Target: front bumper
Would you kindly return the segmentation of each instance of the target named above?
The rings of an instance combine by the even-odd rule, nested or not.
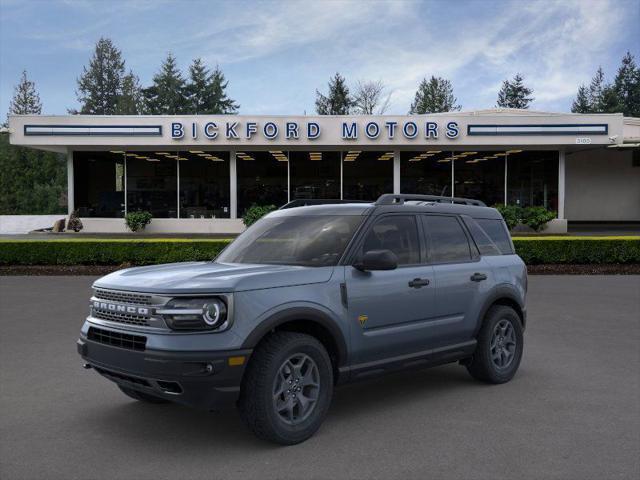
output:
[[[252,351],[248,349],[243,350],[200,352],[183,352],[152,350],[136,351],[95,342],[82,335],[77,342],[77,349],[87,366],[92,368],[105,377],[122,386],[157,396],[184,405],[207,410],[218,410],[234,404],[239,394],[242,377]],[[239,357],[244,357],[243,364],[239,365]]]

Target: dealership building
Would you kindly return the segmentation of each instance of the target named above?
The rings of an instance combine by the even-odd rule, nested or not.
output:
[[[568,223],[640,223],[640,118],[626,118],[621,114],[568,114],[506,109],[405,116],[250,116],[239,115],[153,116],[11,116],[9,122],[10,142],[17,145],[62,153],[68,157],[68,211],[78,210],[87,232],[125,232],[123,217],[127,212],[145,210],[154,215],[149,232],[236,233],[242,230],[241,215],[253,204],[279,206],[295,199],[329,199],[374,200],[383,193],[406,193],[475,198],[491,205],[502,203],[526,206],[542,206],[557,212],[557,219],[549,223],[548,232],[566,232]]]

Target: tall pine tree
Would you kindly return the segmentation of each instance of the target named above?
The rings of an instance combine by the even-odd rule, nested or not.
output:
[[[120,51],[109,38],[100,38],[96,45],[95,50],[88,67],[83,67],[83,72],[78,81],[77,98],[81,105],[79,113],[85,114],[110,115],[118,113],[117,103],[122,92],[122,84],[125,73],[125,62]]]
[[[633,55],[629,52],[623,57],[621,65],[618,70],[613,86],[622,111],[625,116],[629,116],[640,117],[640,70],[636,65]]]
[[[326,97],[316,89],[316,110],[319,115],[345,115],[350,114],[355,102],[351,97],[345,79],[337,72],[334,77],[329,80],[329,91]]]
[[[589,92],[585,86],[581,85],[578,90],[576,98],[572,103],[571,112],[576,113],[591,113],[591,106]]]
[[[171,115],[188,113],[189,107],[186,92],[186,83],[177,65],[175,58],[170,52],[163,62],[160,70],[153,78],[153,85],[143,91],[148,112],[152,114],[162,114]]]
[[[497,105],[498,107],[520,109],[527,109],[533,100],[531,96],[533,90],[524,85],[524,78],[519,73],[514,76],[512,81],[506,79],[503,83],[501,89],[498,94]]]
[[[130,71],[130,72],[122,78],[121,92],[117,101],[116,108],[117,114],[126,115],[137,115],[145,113],[144,108],[144,99],[142,93],[142,91],[138,77]]]
[[[457,100],[453,93],[453,88],[450,81],[440,77],[431,76],[429,80],[425,78],[421,81],[410,109],[409,114],[423,114],[443,112],[456,111],[460,110],[461,106],[457,104]]]
[[[189,69],[189,80],[185,88],[190,113],[195,114],[236,114],[239,107],[233,100],[227,97],[226,90],[228,83],[225,79],[224,75],[217,65],[212,74],[207,68],[199,57],[193,61]]]
[[[41,114],[42,108],[42,104],[39,96],[36,90],[34,82],[29,80],[28,79],[26,70],[23,70],[19,83],[14,90],[14,95],[10,103],[9,109],[9,113],[18,115],[33,114]]]

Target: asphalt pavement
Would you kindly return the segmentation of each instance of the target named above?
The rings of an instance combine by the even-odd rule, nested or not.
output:
[[[512,382],[495,387],[472,381],[462,366],[450,365],[422,371],[405,372],[339,388],[326,421],[314,438],[293,447],[274,446],[252,437],[235,412],[205,413],[173,405],[143,405],[124,396],[112,383],[83,368],[74,344],[88,305],[92,277],[0,277],[0,479],[155,479],[387,479],[635,479],[640,478],[640,276],[530,276],[529,319],[522,367]]]

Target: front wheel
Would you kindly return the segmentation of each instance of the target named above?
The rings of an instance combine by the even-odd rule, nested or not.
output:
[[[490,308],[486,315],[478,336],[476,350],[470,361],[466,366],[469,373],[475,378],[484,382],[498,384],[507,382],[513,378],[519,366],[523,351],[523,333],[520,318],[513,308],[506,306],[498,305]]]
[[[285,445],[290,445],[302,442],[312,436],[319,428],[328,410],[333,392],[333,373],[331,361],[324,346],[315,338],[305,334],[293,332],[276,332],[261,343],[253,354],[243,380],[239,404],[241,415],[249,427],[257,436],[266,440]]]

